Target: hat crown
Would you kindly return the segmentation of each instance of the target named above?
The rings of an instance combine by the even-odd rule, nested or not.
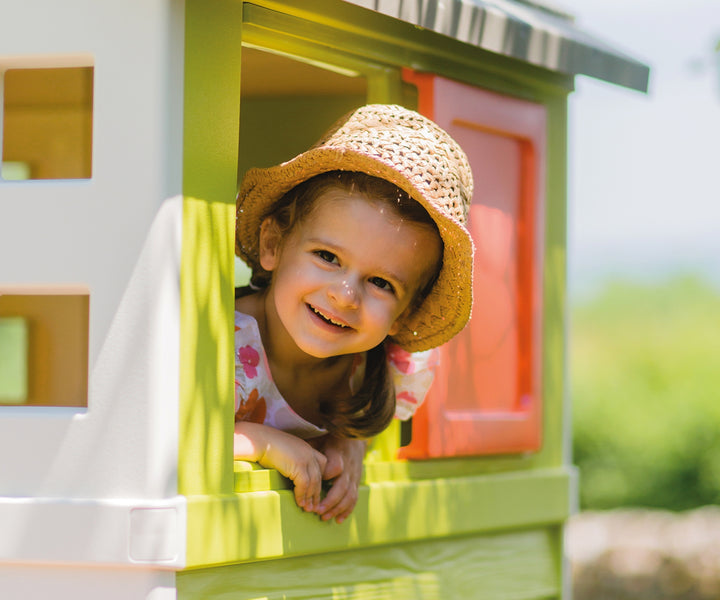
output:
[[[429,119],[415,112],[398,105],[384,105],[374,104],[361,107],[341,119],[315,144],[314,148],[329,148],[354,152],[373,157],[403,175],[425,198],[440,213],[462,224],[466,222],[473,191],[473,179],[467,156],[451,136]]]

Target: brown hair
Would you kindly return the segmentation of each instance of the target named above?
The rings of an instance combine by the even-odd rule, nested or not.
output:
[[[309,216],[318,197],[332,189],[340,189],[349,193],[360,193],[371,201],[390,206],[398,216],[413,223],[432,228],[441,240],[436,224],[424,208],[404,191],[386,180],[360,172],[331,171],[313,177],[301,183],[285,194],[263,215],[263,219],[272,218],[283,235],[287,235],[294,227]],[[327,398],[321,399],[320,410],[326,422],[326,427],[333,433],[342,437],[355,438],[364,438],[376,435],[382,431],[390,424],[395,412],[395,394],[388,367],[384,342],[366,352],[365,375],[362,386],[350,399]],[[251,284],[253,288],[267,288],[273,274],[257,266],[252,273]],[[442,264],[438,264],[427,284],[416,294],[411,303],[411,310],[420,305],[434,283]]]

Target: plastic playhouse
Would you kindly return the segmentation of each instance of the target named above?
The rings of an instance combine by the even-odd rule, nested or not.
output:
[[[649,68],[579,30],[568,15],[533,2],[516,0],[153,0],[117,2],[28,0],[2,3],[0,23],[0,139],[0,597],[4,599],[67,598],[80,599],[461,598],[545,600],[567,597],[562,528],[575,503],[565,379],[567,102],[576,75],[586,75],[645,92]],[[233,287],[243,275],[233,259],[236,185],[248,166],[267,166],[298,154],[344,112],[368,102],[401,103],[432,117],[466,148],[477,184],[469,223],[477,246],[473,319],[463,334],[442,348],[446,359],[425,404],[407,427],[396,423],[374,442],[367,458],[357,509],[344,524],[325,523],[297,508],[287,480],[255,464],[233,461]]]

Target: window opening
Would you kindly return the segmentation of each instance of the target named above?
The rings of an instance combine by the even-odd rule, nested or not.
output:
[[[86,407],[88,395],[88,371],[89,295],[84,288],[32,288],[24,289],[0,287],[0,405],[68,406]]]
[[[9,68],[3,73],[2,152],[0,179],[7,181],[55,179],[87,179],[92,176],[93,67],[60,67],[56,68]]]

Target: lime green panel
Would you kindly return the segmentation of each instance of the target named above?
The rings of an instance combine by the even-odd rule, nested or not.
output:
[[[21,404],[27,401],[28,389],[28,325],[27,320],[21,317],[1,317],[0,322],[0,404]]]
[[[180,493],[221,493],[232,488],[233,379],[232,290],[234,271],[233,253],[234,205],[185,198],[183,212],[183,239],[181,287],[181,400],[179,486]]]
[[[543,362],[542,366],[543,394],[546,405],[544,424],[545,453],[550,464],[568,464],[570,460],[569,406],[566,394],[566,319],[567,287],[566,283],[567,245],[567,191],[566,187],[567,143],[567,98],[562,96],[546,100],[547,116],[546,199],[545,220],[545,249],[543,267]]]
[[[237,151],[239,134],[242,3],[232,0],[186,0],[186,38],[185,53],[183,186],[184,194],[211,202],[217,201],[234,203],[237,165]]]
[[[195,567],[336,550],[501,529],[561,523],[568,515],[570,474],[560,468],[522,473],[505,473],[488,476],[460,477],[420,481],[378,482],[360,486],[358,503],[351,517],[341,525],[323,522],[314,514],[305,513],[296,506],[292,491],[288,489],[239,493],[220,497],[188,496],[188,533],[187,566]]]
[[[548,528],[481,536],[467,536],[324,554],[185,572],[177,575],[178,600],[187,600],[211,598],[222,600],[299,599],[382,599],[404,600],[479,598],[486,600],[547,600],[560,597],[558,528]]]
[[[273,469],[266,469],[262,467],[257,463],[245,461],[236,460],[234,464],[234,492],[268,491],[271,490],[292,489],[292,482]]]
[[[233,341],[232,331],[234,267],[234,209],[236,193],[240,98],[240,59],[241,3],[229,0],[186,0],[186,47],[185,62],[183,188],[185,199],[183,210],[183,239],[181,277],[181,368],[179,493],[228,493],[232,489]]]

